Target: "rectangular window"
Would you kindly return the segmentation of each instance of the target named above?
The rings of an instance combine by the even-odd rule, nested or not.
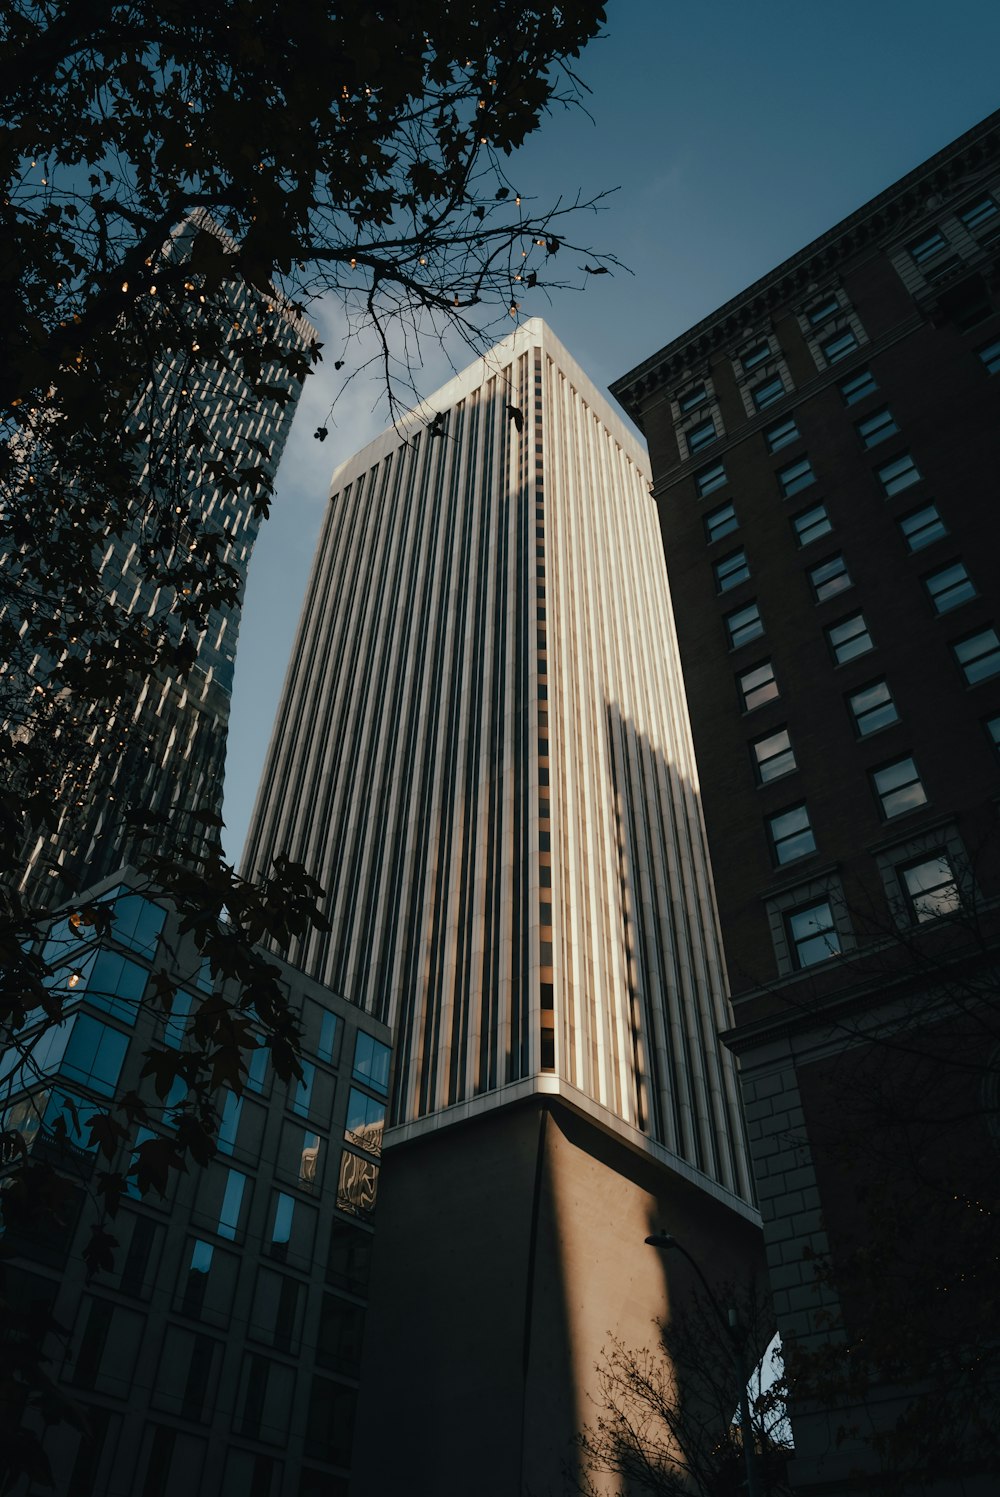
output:
[[[898,871],[907,900],[914,919],[922,923],[956,912],[962,906],[956,878],[947,854],[942,851],[920,861],[901,867]]]
[[[730,647],[735,649],[763,635],[764,629],[758,606],[755,602],[728,615],[725,621]]]
[[[823,601],[848,589],[853,585],[844,558],[840,553],[809,569],[808,576],[817,602]]]
[[[712,543],[739,528],[739,523],[732,503],[727,503],[708,514],[704,520],[707,542]]]
[[[898,457],[876,469],[876,475],[883,487],[885,494],[890,497],[919,481],[922,477],[910,453],[903,453]]]
[[[828,364],[832,364],[847,356],[859,346],[858,340],[852,329],[848,328],[840,331],[821,345],[822,352]]]
[[[226,1093],[216,1141],[219,1152],[232,1155],[235,1147],[244,1098],[230,1091]]]
[[[678,399],[678,408],[681,414],[688,414],[706,402],[708,398],[707,389],[703,383],[682,394]]]
[[[978,354],[988,373],[994,374],[1000,371],[1000,338],[978,349]]]
[[[792,522],[799,547],[803,547],[832,531],[832,526],[825,505],[818,504],[792,518]]]
[[[851,693],[847,699],[858,735],[862,737],[870,735],[898,721],[899,715],[886,680],[880,680]]]
[[[769,340],[763,340],[746,349],[740,356],[740,360],[744,373],[749,373],[769,359],[771,355],[771,350]]]
[[[781,867],[812,853],[817,849],[806,806],[800,804],[768,818],[768,828],[775,862]]]
[[[717,591],[721,593],[731,589],[750,577],[750,572],[744,552],[741,548],[714,564],[714,569]]]
[[[322,1015],[317,1053],[321,1059],[333,1063],[336,1057],[339,1023],[338,1016],[325,1010]]]
[[[841,952],[841,940],[835,927],[833,913],[829,900],[823,900],[788,913],[785,918],[788,942],[794,966],[798,969],[804,969],[820,963]]]
[[[1000,639],[995,628],[990,627],[953,644],[952,649],[969,685],[973,685],[1000,673]]]
[[[936,506],[932,503],[924,506],[899,519],[898,524],[910,553],[917,552],[949,533],[941,518]]]
[[[227,1174],[227,1178],[219,1220],[216,1230],[220,1236],[235,1240],[238,1231],[240,1214],[246,1183],[246,1177],[238,1171],[230,1169]]]
[[[265,1044],[260,1044],[257,1048],[244,1057],[247,1065],[247,1074],[244,1084],[245,1090],[257,1093],[263,1093],[265,1086],[265,1082],[268,1060],[268,1049]]]
[[[851,405],[857,402],[878,390],[878,385],[870,369],[866,368],[857,372],[839,384],[839,390],[845,405]]]
[[[300,1116],[307,1117],[310,1111],[316,1068],[309,1060],[300,1060],[302,1075],[296,1082],[291,1100],[291,1110]]]
[[[875,648],[862,613],[857,613],[827,628],[826,632],[831,651],[838,665],[843,664]]]
[[[74,1020],[62,1058],[55,1068],[60,1073],[76,1080],[103,1095],[114,1096],[129,1041],[126,1035],[86,1015],[81,1015]],[[41,1066],[36,1045],[34,1054],[37,1063]]]
[[[381,1153],[381,1143],[385,1114],[385,1104],[352,1087],[349,1095],[345,1134],[346,1141],[370,1153],[377,1154]]]
[[[974,232],[998,216],[998,205],[990,195],[986,195],[967,206],[958,215],[961,221],[970,232]]]
[[[994,749],[1000,752],[1000,716],[996,716],[987,720],[984,724],[989,741]]]
[[[800,434],[794,416],[790,416],[764,430],[764,437],[769,452],[774,453],[800,439]]]
[[[726,471],[723,463],[720,462],[700,470],[695,476],[695,483],[699,497],[704,497],[726,485],[727,481]]]
[[[761,411],[782,398],[785,392],[783,382],[780,376],[775,376],[751,390],[751,397],[756,410]]]
[[[857,433],[864,447],[871,448],[897,432],[898,428],[888,406],[884,406],[856,424]]]
[[[353,1078],[383,1095],[388,1095],[389,1073],[391,1054],[390,1047],[363,1031],[359,1031],[356,1040],[353,1067]]]
[[[808,458],[804,457],[778,470],[776,476],[785,498],[789,497],[815,482],[815,476]]]
[[[935,262],[932,266],[928,266],[924,271],[925,280],[929,282],[935,282],[951,275],[963,263],[958,255],[950,255],[947,259]]]
[[[947,248],[947,242],[939,230],[935,230],[919,240],[912,243],[907,247],[911,257],[917,265],[923,265]]]
[[[751,748],[756,777],[759,784],[767,784],[792,772],[797,768],[788,730],[783,728],[752,743]]]
[[[687,431],[686,436],[686,441],[689,454],[693,455],[702,450],[717,438],[714,421],[710,419]]]
[[[737,676],[737,684],[744,711],[751,711],[763,704],[778,697],[779,693],[771,662],[766,661]]]
[[[872,783],[884,817],[890,819],[926,804],[927,798],[912,757],[904,757],[872,773]]]
[[[948,612],[977,595],[975,587],[961,562],[956,562],[924,577],[923,581],[935,611],[939,615]]]
[[[814,328],[818,327],[840,312],[841,306],[838,297],[834,294],[829,294],[807,309],[806,315],[810,325]]]
[[[291,1237],[294,1216],[295,1202],[294,1198],[284,1193],[279,1193],[276,1199],[270,1242],[270,1255],[284,1262]]]

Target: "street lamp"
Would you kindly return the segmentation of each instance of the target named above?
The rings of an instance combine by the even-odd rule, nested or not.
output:
[[[741,1429],[746,1472],[747,1497],[758,1497],[756,1457],[747,1386],[747,1374],[743,1355],[745,1338],[741,1335],[737,1308],[731,1307],[724,1313],[699,1264],[683,1245],[668,1233],[662,1231],[645,1237],[645,1243],[661,1250],[678,1252],[687,1260],[697,1275],[724,1334],[731,1346],[739,1390]]]

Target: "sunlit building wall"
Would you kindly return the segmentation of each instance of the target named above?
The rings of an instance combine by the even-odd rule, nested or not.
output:
[[[247,872],[263,871],[278,852],[303,862],[324,886],[330,930],[293,945],[289,959],[392,1028],[396,1072],[380,1197],[368,1366],[377,1391],[367,1413],[362,1383],[360,1492],[395,1490],[397,1447],[443,1492],[464,1491],[469,1471],[453,1441],[457,1423],[470,1447],[501,1438],[534,1376],[541,1380],[521,1446],[509,1449],[481,1491],[513,1491],[573,1435],[608,1324],[634,1330],[639,1345],[664,1303],[662,1273],[642,1237],[665,1202],[690,1221],[713,1214],[717,1265],[747,1265],[755,1232],[733,1064],[716,1036],[728,1022],[723,965],[659,532],[644,450],[543,323],[533,319],[337,471],[248,840]],[[446,1448],[432,1390],[464,1366]],[[462,1348],[463,1305],[482,1328],[490,1359]],[[525,1279],[510,1277],[521,1238],[533,1244]],[[384,1419],[400,1432],[392,1450],[371,1439]],[[531,1324],[530,1344],[514,1346],[513,1327]],[[605,1205],[590,1222],[584,1196]],[[574,1233],[586,1257],[572,1269]]]

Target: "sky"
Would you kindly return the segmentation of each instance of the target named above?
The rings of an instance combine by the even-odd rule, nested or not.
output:
[[[590,44],[576,70],[589,89],[585,113],[561,110],[527,141],[509,171],[523,197],[535,197],[537,207],[614,188],[604,211],[582,222],[574,238],[623,260],[632,272],[591,278],[587,290],[526,294],[522,316],[541,315],[601,390],[1000,106],[1000,4],[991,0],[835,0],[695,0],[609,0],[605,37]],[[225,850],[238,862],[269,740],[333,471],[389,424],[378,376],[354,382],[322,446],[311,434],[324,421],[339,381],[327,363],[306,384],[279,472],[272,517],[262,529],[251,564],[240,631],[225,781]],[[458,345],[428,351],[416,383],[428,396],[472,358]],[[342,334],[336,308],[322,307],[313,316],[329,351]]]

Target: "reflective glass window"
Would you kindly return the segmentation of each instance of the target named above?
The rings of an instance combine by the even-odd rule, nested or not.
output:
[[[926,803],[927,797],[912,757],[904,757],[872,773],[872,782],[884,817],[888,819],[912,810]]]

